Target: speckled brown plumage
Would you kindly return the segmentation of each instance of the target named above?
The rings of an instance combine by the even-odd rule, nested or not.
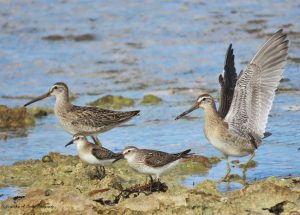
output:
[[[159,178],[161,174],[162,174],[173,168],[178,164],[180,160],[184,158],[188,158],[191,154],[188,153],[192,150],[189,149],[182,152],[173,154],[160,151],[145,149],[139,149],[133,146],[127,146],[123,151],[124,158],[127,160],[129,166],[138,172],[152,176],[155,178]]]
[[[114,162],[115,162],[123,158],[124,157],[123,155],[119,153],[115,153],[108,149],[103,147],[98,146],[93,144],[92,147],[91,151],[92,155],[93,155],[97,158],[101,160],[104,159],[114,159],[113,163]]]
[[[165,165],[169,163],[177,160],[182,158],[186,158],[191,149],[186,150],[180,153],[170,154],[165,152],[152,150],[142,149],[141,148],[140,153],[144,154],[145,158],[144,157],[145,163],[145,164],[150,166],[153,167],[160,167]]]
[[[73,135],[80,134],[86,136],[92,136],[96,144],[100,145],[100,141],[98,140],[97,135],[118,126],[122,123],[126,122],[135,116],[139,114],[140,110],[132,111],[124,111],[126,112],[109,110],[95,107],[82,106],[78,106],[74,105],[69,102],[69,92],[68,87],[65,83],[57,82],[50,89],[46,94],[40,96],[25,104],[24,107],[30,104],[43,99],[52,95],[56,97],[54,109],[55,114],[63,128],[68,132]]]

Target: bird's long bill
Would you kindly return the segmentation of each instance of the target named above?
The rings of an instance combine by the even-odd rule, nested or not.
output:
[[[114,163],[122,159],[124,159],[124,155],[121,153],[116,153],[118,154],[118,158],[117,158],[111,163]]]
[[[66,147],[74,143],[72,139],[70,142],[65,145],[65,147]]]
[[[196,102],[192,107],[179,115],[174,119],[177,120],[188,114],[193,111],[199,108],[198,104]]]
[[[40,96],[30,101],[23,106],[25,107],[33,103],[48,97],[50,96],[50,92],[47,92],[47,93]]]

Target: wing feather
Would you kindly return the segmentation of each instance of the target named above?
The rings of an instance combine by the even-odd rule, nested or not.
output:
[[[114,126],[120,124],[129,120],[133,117],[137,115],[140,111],[128,111],[126,112],[103,109],[95,107],[85,107],[73,106],[71,111],[69,112],[72,112],[73,119],[71,123],[75,125],[79,124],[83,126],[87,126],[97,128],[99,128],[107,126]]]
[[[175,154],[170,154],[165,152],[152,150],[146,150],[144,151],[148,153],[147,156],[145,158],[145,163],[150,166],[153,167],[160,167],[165,165],[169,163],[177,160],[181,158]]]
[[[288,44],[287,35],[282,32],[282,30],[278,30],[261,48],[239,76],[234,92],[233,99],[229,111],[226,116],[224,121],[228,123],[230,130],[237,133],[245,136],[250,133],[257,134],[260,138],[264,137],[265,130],[269,113],[272,105],[275,94],[275,91],[282,77],[283,68],[286,62],[288,51]]]
[[[223,77],[221,74],[219,77],[219,82],[221,86],[220,95],[220,103],[218,111],[220,116],[224,119],[226,115],[229,110],[232,100],[237,79],[237,75],[235,67],[234,58],[235,57],[233,53],[232,44],[230,44],[228,48],[226,53],[224,66]]]

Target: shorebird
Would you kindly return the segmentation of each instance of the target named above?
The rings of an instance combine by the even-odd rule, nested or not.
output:
[[[227,164],[227,171],[222,180],[226,181],[230,173],[230,166],[228,162],[228,156],[242,157],[250,155],[247,165],[253,158],[256,150],[262,141],[263,138],[272,135],[269,133],[265,133],[265,129],[277,87],[282,77],[283,69],[287,59],[288,51],[288,44],[287,35],[281,30],[272,35],[257,52],[254,57],[246,67],[244,71],[241,71],[238,77],[235,71],[233,50],[230,44],[225,58],[224,77],[220,74],[219,79],[221,86],[221,98],[219,110],[217,111],[213,97],[207,94],[200,95],[192,107],[175,118],[176,120],[199,108],[204,108],[204,133],[209,142],[217,149],[222,152]],[[245,178],[247,164],[243,171],[244,180]]]
[[[82,106],[76,106],[70,103],[69,98],[69,92],[68,87],[65,83],[57,82],[52,86],[48,92],[32,100],[24,105],[25,107],[33,103],[48,97],[51,96],[56,96],[56,101],[54,107],[54,112],[60,123],[65,130],[72,135],[80,134],[86,136],[91,136],[97,145],[101,145],[97,135],[118,126],[122,123],[126,122],[136,115],[140,112],[139,110],[126,112],[109,110],[96,107]]]
[[[152,182],[153,178],[159,180],[160,175],[171,169],[177,165],[182,158],[188,158],[191,154],[188,153],[192,150],[189,149],[179,153],[171,154],[165,152],[153,150],[143,149],[139,149],[133,146],[127,146],[122,152],[130,167],[140,173],[146,174],[150,176]]]
[[[102,169],[103,174],[105,175],[105,170],[104,166],[107,166],[112,164],[119,160],[124,158],[123,154],[121,153],[115,153],[111,151],[110,150],[91,143],[87,140],[85,136],[81,135],[74,135],[72,140],[64,146],[66,147],[72,144],[76,145],[79,157],[82,161],[88,164],[95,165],[99,165]],[[98,174],[99,172],[97,168]]]

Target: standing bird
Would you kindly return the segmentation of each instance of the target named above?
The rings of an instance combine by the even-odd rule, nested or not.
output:
[[[225,58],[224,77],[220,75],[219,80],[221,87],[221,98],[219,111],[217,111],[213,97],[207,94],[200,95],[192,107],[175,118],[176,120],[201,107],[204,109],[204,132],[207,139],[214,147],[222,152],[227,162],[227,171],[222,180],[226,181],[231,170],[228,161],[228,156],[242,157],[250,154],[250,158],[247,163],[251,161],[255,154],[255,150],[260,144],[264,137],[270,136],[270,133],[265,133],[265,130],[269,114],[277,87],[282,77],[283,69],[287,59],[288,51],[288,44],[287,35],[280,30],[272,35],[258,51],[254,57],[246,67],[244,71],[241,71],[237,79],[234,66],[234,58],[233,51],[230,44]],[[245,179],[246,166],[243,173]]]
[[[120,125],[120,124],[128,121],[135,116],[140,112],[139,110],[135,111],[131,111],[125,112],[109,110],[95,107],[83,106],[76,106],[70,103],[69,98],[69,92],[68,87],[65,83],[57,82],[50,89],[47,93],[36,98],[32,100],[24,105],[25,107],[33,103],[48,97],[51,96],[55,96],[56,98],[54,109],[55,114],[63,128],[69,133],[73,135],[80,134],[86,136],[91,136],[97,145],[101,145],[97,135]]]
[[[102,170],[104,176],[105,174],[105,170],[104,166],[110,165],[114,163],[119,160],[124,158],[123,154],[119,153],[115,153],[105,148],[88,142],[88,141],[85,136],[81,135],[74,135],[72,140],[67,144],[64,146],[66,147],[72,144],[76,145],[79,157],[82,161],[88,164],[95,165],[100,165],[100,166]],[[98,174],[99,172],[97,168]]]
[[[171,154],[165,152],[153,150],[143,149],[139,149],[133,146],[128,146],[122,152],[130,167],[138,172],[149,175],[152,182],[153,178],[159,180],[160,175],[171,169],[177,165],[182,158],[188,158],[191,154],[188,153],[192,150],[189,149],[179,153]]]

